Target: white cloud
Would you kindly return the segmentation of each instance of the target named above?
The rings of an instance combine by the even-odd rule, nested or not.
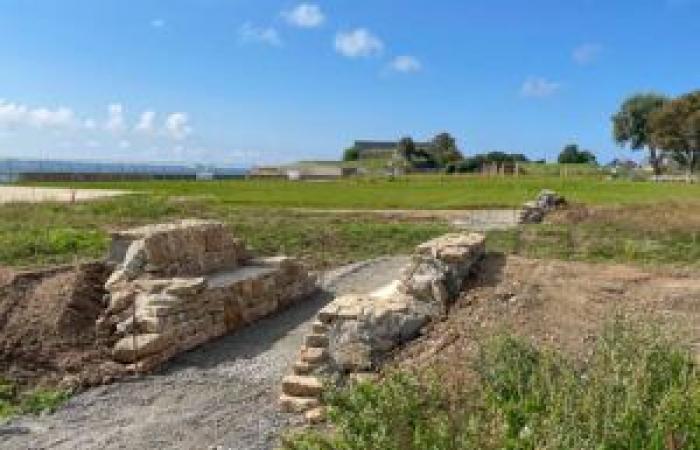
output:
[[[124,116],[124,107],[120,104],[110,104],[108,107],[108,118],[105,124],[105,129],[114,133],[118,133],[123,131],[126,127]]]
[[[14,128],[26,126],[32,126],[38,128],[69,128],[76,125],[76,120],[74,112],[70,108],[60,107],[53,109],[45,107],[32,108],[23,104],[7,102],[4,100],[0,100],[0,127],[5,128]]]
[[[239,29],[238,32],[239,41],[242,43],[256,43],[274,46],[282,46],[282,41],[276,29],[269,27],[257,27],[246,21]]]
[[[131,142],[128,140],[121,140],[118,145],[120,149],[129,149],[131,146]]]
[[[417,72],[422,69],[422,65],[420,61],[415,57],[408,55],[403,55],[395,57],[390,64],[390,68],[395,71],[404,73]]]
[[[84,119],[83,126],[84,128],[90,130],[95,129],[97,125],[94,119],[87,119],[85,121]]]
[[[146,133],[151,133],[155,131],[155,111],[144,111],[141,115],[138,122],[135,127],[135,131]]]
[[[160,18],[153,18],[150,23],[151,27],[158,29],[163,28],[165,27],[166,23],[164,19]]]
[[[325,16],[318,5],[309,3],[302,3],[289,11],[281,13],[285,19],[290,25],[303,28],[314,28],[323,24],[325,20]]]
[[[176,112],[167,116],[165,122],[165,132],[172,138],[178,140],[184,139],[191,134],[192,130],[191,126],[189,126],[189,118],[187,114],[182,112]]]
[[[383,42],[378,37],[374,35],[368,30],[364,28],[360,28],[346,32],[338,32],[335,39],[335,50],[347,58],[354,58],[369,57],[381,54],[383,50],[384,46]]]
[[[572,53],[572,58],[574,62],[580,65],[585,65],[590,64],[596,60],[600,54],[602,50],[602,46],[600,44],[590,43],[585,43],[575,48]]]
[[[561,84],[557,82],[551,81],[541,77],[531,77],[526,79],[522,85],[520,92],[522,96],[533,98],[542,98],[550,96],[556,93],[561,88]]]

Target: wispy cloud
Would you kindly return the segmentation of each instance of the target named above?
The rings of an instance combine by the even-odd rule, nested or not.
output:
[[[346,57],[351,58],[361,58],[375,56],[381,54],[384,48],[383,41],[373,34],[368,30],[364,28],[358,28],[353,30],[344,32],[337,32],[335,40],[335,48],[337,52]]]
[[[189,124],[189,118],[188,114],[181,112],[176,112],[167,116],[165,122],[165,130],[170,137],[177,140],[182,140],[189,136],[192,132],[192,129]]]
[[[594,62],[600,55],[603,49],[602,45],[594,43],[584,43],[575,48],[572,53],[572,58],[574,62],[580,65],[588,65]]]
[[[422,70],[422,64],[416,57],[408,55],[400,55],[402,56],[397,56],[390,62],[389,66],[391,70],[402,73],[408,73],[417,72]]]
[[[153,111],[144,111],[140,116],[139,120],[134,128],[135,131],[143,133],[153,133],[155,130],[155,119],[156,113]]]
[[[49,108],[51,107],[32,107],[19,103],[10,102],[0,99],[0,128],[11,129],[29,126],[39,128],[68,128],[76,126],[77,122],[73,110],[66,107]]]
[[[561,87],[561,83],[548,80],[541,77],[530,77],[523,82],[519,93],[524,97],[531,98],[542,98],[551,96],[558,92]]]
[[[125,130],[126,126],[124,116],[124,109],[122,104],[115,103],[108,106],[108,117],[104,125],[105,129],[113,133],[120,133]]]
[[[318,27],[324,23],[325,17],[321,9],[318,5],[310,3],[301,3],[292,9],[282,13],[282,17],[286,20],[287,23],[293,26],[303,28],[313,28]]]
[[[271,27],[261,27],[255,26],[249,22],[246,22],[239,28],[238,33],[239,41],[242,43],[255,43],[273,46],[282,46],[282,41],[277,30]]]
[[[160,18],[155,18],[150,21],[150,25],[152,28],[159,29],[163,28],[166,26],[166,22],[164,19]]]

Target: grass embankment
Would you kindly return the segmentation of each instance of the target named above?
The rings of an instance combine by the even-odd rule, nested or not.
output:
[[[425,379],[440,380],[440,374],[420,374],[416,377],[400,373],[392,375],[379,384],[361,384],[329,395],[331,429],[326,432],[311,431],[288,439],[285,447],[290,450],[355,449],[417,450],[498,449],[552,449],[687,450],[700,448],[700,373],[687,352],[655,332],[632,327],[628,324],[615,323],[600,337],[586,361],[573,361],[560,353],[536,348],[524,341],[508,336],[497,337],[483,345],[480,357],[473,362],[478,381],[449,386]]]
[[[15,383],[0,379],[0,421],[18,414],[39,414],[45,412],[52,412],[69,398],[69,393],[66,391],[39,388],[29,391],[22,391]]]
[[[393,181],[382,178],[359,178],[322,182],[293,182],[277,180],[241,180],[204,182],[188,181],[158,181],[79,183],[45,183],[37,186],[67,186],[71,187],[131,190],[166,197],[193,197],[230,206],[247,206],[281,208],[349,209],[463,209],[519,207],[525,201],[532,200],[542,188],[554,189],[570,201],[592,205],[624,205],[700,199],[700,185],[672,184],[659,184],[644,182],[604,180],[600,177],[571,177],[565,178],[544,176],[497,177],[432,175],[401,177]]]

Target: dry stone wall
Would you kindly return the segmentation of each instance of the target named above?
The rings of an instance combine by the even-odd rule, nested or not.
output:
[[[485,238],[481,233],[450,233],[417,246],[410,262],[404,269],[401,278],[377,291],[361,295],[347,295],[336,298],[319,312],[310,334],[306,336],[298,361],[294,364],[293,374],[283,379],[281,402],[282,409],[291,412],[305,412],[311,422],[319,417],[320,400],[322,382],[337,383],[348,378],[354,379],[372,377],[390,351],[397,346],[416,337],[427,322],[446,313],[448,305],[461,293],[464,280],[475,268],[485,251]]]
[[[542,190],[534,201],[529,201],[523,204],[523,206],[520,212],[519,223],[522,224],[533,224],[542,222],[545,216],[548,212],[566,204],[565,198],[550,190]]]
[[[108,304],[105,314],[98,320],[97,327],[103,342],[112,347],[114,360],[132,365],[138,371],[148,371],[177,354],[235,330],[309,296],[317,287],[316,279],[297,260],[288,257],[252,258],[243,241],[231,237],[222,223],[189,220],[140,228],[114,234],[110,258],[119,264],[105,285],[108,295]]]

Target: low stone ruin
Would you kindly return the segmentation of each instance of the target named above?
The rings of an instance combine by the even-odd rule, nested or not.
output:
[[[542,190],[539,194],[536,200],[524,203],[520,213],[519,222],[521,224],[528,224],[541,223],[547,213],[566,204],[566,199],[555,192],[551,190]]]
[[[371,377],[379,368],[382,362],[393,348],[416,337],[427,322],[446,313],[448,305],[456,298],[462,289],[464,281],[485,253],[485,237],[480,233],[450,233],[417,246],[408,265],[403,269],[402,277],[379,290],[365,295],[347,295],[336,298],[319,312],[310,334],[306,336],[298,360],[293,367],[293,374],[283,380],[281,402],[282,409],[291,412],[306,412],[308,419],[312,421],[319,417],[319,406],[324,383],[339,383],[348,377],[353,379]]]
[[[253,258],[242,240],[231,236],[222,223],[186,219],[180,222],[147,226],[117,233],[112,236],[110,259],[117,266],[104,287],[108,291],[106,312],[97,320],[97,329],[102,343],[112,348],[114,360],[131,365],[137,371],[148,371],[179,353],[231,332],[309,296],[317,287],[316,279],[297,260],[287,257]]]

